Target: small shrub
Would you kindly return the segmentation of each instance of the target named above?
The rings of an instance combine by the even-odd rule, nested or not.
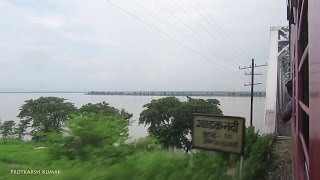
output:
[[[258,132],[255,132],[255,127],[251,126],[251,127],[246,128],[245,141],[244,156],[247,157],[249,156],[252,151],[252,149],[254,145],[258,140],[259,135]]]
[[[128,135],[127,130],[128,122],[120,117],[114,116],[107,116],[100,114],[90,114],[86,115],[82,115],[74,117],[67,122],[67,133],[65,136],[61,136],[53,134],[49,137],[51,141],[56,141],[56,145],[51,148],[53,156],[57,158],[64,156],[70,159],[74,159],[78,158],[82,160],[88,160],[100,154],[106,155],[106,153],[112,153],[116,149],[115,144],[123,144],[127,139]]]
[[[252,149],[250,153],[248,158],[245,160],[244,167],[244,174],[243,179],[248,180],[256,180],[263,179],[264,175],[268,171],[269,167],[268,159],[268,155],[271,151],[272,145],[271,147],[271,142],[273,138],[273,136],[269,135],[265,136],[259,136],[256,142],[256,143],[253,144]]]

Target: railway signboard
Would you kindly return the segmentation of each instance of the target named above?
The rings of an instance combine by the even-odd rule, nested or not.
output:
[[[244,141],[245,131],[245,118],[241,117],[229,116],[217,116],[209,114],[194,114],[193,121],[192,146],[195,148],[220,151],[225,152],[237,154],[243,154]]]

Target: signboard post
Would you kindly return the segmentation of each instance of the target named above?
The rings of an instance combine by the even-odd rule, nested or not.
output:
[[[194,114],[193,122],[192,145],[193,147],[203,149],[220,151],[238,154],[242,154],[243,152],[244,139],[245,129],[245,118],[240,117],[228,116],[216,116],[208,114]]]
[[[192,146],[195,148],[218,151],[237,154],[241,155],[241,159],[240,166],[242,167],[243,156],[242,158],[244,145],[245,129],[245,118],[241,117],[229,116],[217,116],[209,114],[194,114],[193,121]],[[242,172],[240,172],[241,177]]]

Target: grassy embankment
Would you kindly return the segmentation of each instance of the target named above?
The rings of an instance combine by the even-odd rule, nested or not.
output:
[[[103,158],[104,162],[106,159],[102,157],[88,161],[60,159],[52,159],[50,148],[40,149],[34,149],[42,145],[40,144],[25,142],[1,140],[0,143],[0,179],[86,179],[181,179],[179,178],[188,179],[215,179],[218,177],[225,179],[230,179],[232,178],[224,174],[228,164],[219,156],[208,158],[209,154],[207,153],[202,154],[200,153],[194,157],[193,166],[190,166],[190,162],[188,156],[181,154],[174,154],[166,152],[162,150],[156,150],[148,151],[141,150],[131,153],[119,162],[111,165],[108,163],[101,163]],[[51,175],[45,174],[37,175],[25,175],[11,174],[11,170],[61,170],[61,174]],[[111,159],[113,157],[105,157]],[[205,161],[201,161],[204,159],[208,159]]]
[[[77,158],[72,160],[67,159],[62,156],[58,158],[53,155],[58,148],[51,145],[31,142],[24,142],[13,140],[0,140],[0,179],[92,179],[135,179],[139,180],[148,179],[217,179],[225,180],[237,178],[239,167],[239,157],[231,161],[227,156],[216,153],[200,152],[196,153],[192,156],[184,154],[178,154],[170,153],[160,148],[147,148],[146,144],[130,145],[121,147],[120,146],[106,154],[95,156],[94,150],[90,150],[92,157],[88,160],[81,160]],[[270,144],[272,137],[268,136],[259,136],[251,130],[247,130],[243,179],[262,179],[264,174],[268,169],[268,159],[267,157],[270,152],[271,148]],[[11,170],[60,170],[61,174],[20,175],[16,174],[11,174]],[[48,148],[40,149],[36,148],[43,146]]]

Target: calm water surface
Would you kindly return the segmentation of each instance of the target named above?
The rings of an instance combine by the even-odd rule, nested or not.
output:
[[[64,98],[73,103],[78,107],[88,103],[96,103],[104,101],[117,108],[122,108],[133,114],[132,120],[133,122],[129,129],[129,133],[132,138],[138,138],[143,137],[147,135],[147,128],[141,125],[138,125],[139,113],[143,110],[142,106],[147,103],[154,99],[158,99],[164,96],[100,96],[86,95],[79,93],[0,93],[0,115],[1,121],[10,120],[14,120],[17,122],[20,120],[16,117],[19,113],[19,107],[23,104],[25,100],[38,98],[42,96],[53,96],[60,97]],[[192,97],[195,98],[201,98],[206,99],[211,98],[215,98],[219,100],[221,104],[220,108],[223,111],[224,115],[237,116],[246,117],[246,125],[249,125],[250,117],[250,97]],[[265,98],[258,97],[254,99],[254,115],[253,122],[254,126],[258,129],[263,129],[264,121],[263,119],[265,103]],[[187,100],[187,97],[177,97],[181,100]]]

